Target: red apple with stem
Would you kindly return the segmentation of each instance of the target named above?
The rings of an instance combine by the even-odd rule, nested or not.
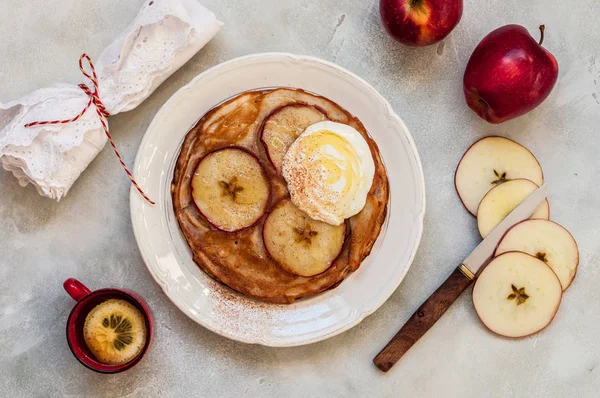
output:
[[[519,25],[507,25],[490,32],[476,47],[468,62],[464,76],[464,92],[467,103],[478,115],[490,123],[497,124],[522,115],[532,110],[545,100],[553,88],[558,78],[558,64],[554,56],[542,46],[544,35],[544,25],[540,26],[541,37],[538,43],[525,28]]]
[[[460,21],[463,10],[463,0],[380,0],[380,13],[382,21],[388,33],[396,40],[406,45],[413,46],[426,46],[439,42],[449,34]]]

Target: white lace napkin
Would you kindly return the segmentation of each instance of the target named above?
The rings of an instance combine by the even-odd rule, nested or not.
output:
[[[5,169],[12,172],[22,186],[32,183],[40,194],[58,200],[65,196],[74,182],[108,141],[93,105],[81,118],[73,123],[25,127],[28,122],[70,119],[77,115],[89,101],[88,97],[77,85],[57,84],[50,87],[35,91],[18,100],[4,104],[0,103],[0,161]],[[143,101],[166,79],[214,37],[223,25],[214,14],[194,0],[147,0],[134,20],[112,44],[108,46],[94,63],[98,76],[100,98],[110,115],[134,109]],[[73,59],[65,67],[77,68],[77,60]],[[82,83],[92,86],[82,75]]]

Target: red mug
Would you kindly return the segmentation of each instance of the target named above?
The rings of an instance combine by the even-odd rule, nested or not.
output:
[[[67,321],[66,330],[67,342],[73,354],[79,362],[88,368],[96,372],[109,374],[122,372],[131,368],[141,361],[150,346],[153,333],[153,323],[152,314],[146,302],[138,295],[128,290],[113,288],[98,289],[92,292],[85,285],[73,278],[69,278],[64,282],[63,287],[72,298],[77,302],[70,314]],[[110,365],[99,362],[93,355],[84,340],[83,329],[86,317],[95,306],[110,299],[122,299],[135,306],[142,314],[145,319],[147,334],[146,343],[138,355],[127,363],[119,365]]]

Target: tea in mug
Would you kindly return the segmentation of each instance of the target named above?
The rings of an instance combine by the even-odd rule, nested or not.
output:
[[[86,317],[83,334],[86,345],[99,362],[110,365],[121,365],[134,359],[142,350],[146,342],[147,334],[145,319],[141,312],[134,306],[125,300],[117,299],[110,299],[94,307]]]

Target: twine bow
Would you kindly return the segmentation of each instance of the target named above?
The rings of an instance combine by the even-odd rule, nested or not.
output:
[[[88,55],[84,53],[79,60],[79,66],[82,73],[86,77],[92,82],[94,90],[92,91],[87,85],[82,83],[77,86],[89,97],[88,103],[80,113],[71,119],[44,121],[37,121],[25,124],[26,128],[34,126],[54,124],[65,124],[77,121],[78,119],[82,117],[92,104],[95,106],[100,122],[107,137],[120,163],[133,185],[144,199],[149,203],[153,205],[155,204],[144,192],[135,180],[132,174],[124,162],[109,132],[107,119],[110,115],[101,100],[99,94],[98,81],[95,69],[93,63]],[[87,62],[91,71],[91,76],[85,69],[83,63],[84,59]]]

